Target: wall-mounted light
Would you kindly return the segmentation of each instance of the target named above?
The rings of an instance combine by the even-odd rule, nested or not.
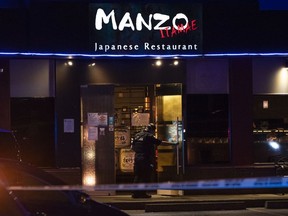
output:
[[[263,109],[268,109],[269,107],[269,101],[268,100],[264,100],[263,103]]]
[[[73,66],[73,61],[69,61],[65,62],[65,65],[72,66]]]
[[[161,66],[162,65],[162,61],[161,60],[157,60],[155,64],[157,65],[155,66]]]
[[[3,73],[4,71],[4,69],[2,68],[0,68],[0,73]]]
[[[179,61],[178,60],[174,60],[173,65],[175,66],[179,65]]]

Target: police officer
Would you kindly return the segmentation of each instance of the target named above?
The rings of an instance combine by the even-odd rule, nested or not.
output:
[[[156,169],[156,147],[163,142],[155,137],[155,132],[156,126],[151,122],[144,130],[136,134],[134,140],[132,144],[132,148],[135,152],[134,167],[134,183],[148,183],[152,181],[152,178]],[[140,191],[134,191],[132,195],[133,198],[151,198],[151,195],[147,194],[146,191],[138,190]]]

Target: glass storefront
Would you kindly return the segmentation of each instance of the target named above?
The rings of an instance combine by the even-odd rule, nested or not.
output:
[[[180,152],[182,137],[182,84],[157,84],[155,85],[119,86],[115,86],[115,93],[114,97],[115,109],[115,115],[114,119],[115,123],[114,143],[115,145],[115,159],[117,180],[121,182],[126,181],[131,181],[133,173],[134,152],[130,148],[131,141],[136,133],[143,129],[150,122],[156,123],[157,130],[156,135],[158,138],[175,143],[180,143],[180,145],[159,146],[157,153],[158,172],[163,172],[165,166],[173,166],[179,169],[180,157]]]
[[[254,95],[254,119],[253,124],[254,146],[254,163],[263,163],[272,162],[276,161],[282,157],[288,155],[288,111],[288,95]]]
[[[105,131],[99,131],[99,137],[103,138],[112,131],[110,127],[113,123],[113,136],[103,142],[103,148],[107,148],[114,159],[109,166],[116,167],[116,175],[117,181],[131,181],[133,174],[133,153],[130,149],[130,144],[136,132],[149,122],[155,122],[157,126],[157,136],[161,139],[178,143],[180,145],[160,146],[158,150],[158,172],[164,173],[170,167],[169,175],[181,172],[182,167],[229,165],[231,164],[231,149],[236,142],[229,139],[230,106],[229,102],[228,73],[229,59],[212,59],[183,61],[180,69],[170,65],[172,60],[168,60],[161,74],[153,61],[146,60],[140,61],[122,60],[117,63],[118,69],[123,64],[121,71],[109,74],[107,71],[112,71],[108,60],[97,62],[99,67],[87,67],[87,61],[75,61],[74,67],[63,64],[67,61],[56,61],[57,97],[37,98],[26,98],[16,95],[11,99],[12,123],[14,128],[21,132],[25,129],[25,139],[22,145],[26,147],[23,153],[28,162],[42,166],[57,166],[70,167],[79,165],[78,161],[80,149],[78,136],[83,133],[78,130],[78,124],[84,125],[78,116],[80,112],[79,93],[79,88],[84,89],[94,85],[98,87],[109,86],[102,83],[112,83],[107,103],[110,107],[107,116],[109,125],[103,125]],[[283,59],[263,59],[253,58],[253,89],[253,116],[247,116],[251,122],[251,134],[243,133],[243,136],[253,135],[254,140],[248,143],[253,151],[252,163],[271,163],[279,157],[287,155],[288,113],[288,104],[287,87],[283,70]],[[86,112],[105,113],[104,102],[101,98],[104,94],[101,89],[95,89],[95,99],[87,101],[92,105],[99,106],[101,111],[89,110]],[[150,76],[145,75],[146,80],[141,83],[142,78],[132,72],[139,65],[150,70]],[[175,83],[171,81],[177,78],[176,74],[185,71],[188,83],[181,82],[185,75]],[[70,132],[61,124],[67,120],[73,121],[74,130]],[[53,75],[55,71],[48,69],[45,61],[45,74]],[[269,142],[267,137],[274,133],[276,143]],[[13,88],[19,88],[18,81],[13,79]],[[109,67],[103,74],[99,74],[100,68]],[[125,84],[122,72],[130,78]],[[62,152],[64,156],[53,155],[56,150]],[[19,69],[14,67],[13,73],[15,78]],[[56,109],[59,122],[54,122]],[[55,123],[60,132],[54,134]],[[42,137],[44,133],[49,138],[43,142]],[[131,83],[134,78],[138,78],[138,84]],[[275,70],[279,71],[279,76],[273,77]],[[11,65],[19,64],[19,61],[11,61]],[[32,77],[37,76],[37,72],[28,74]],[[161,83],[161,79],[166,77],[171,77]],[[71,80],[73,87],[69,86],[67,80]],[[130,71],[126,65],[134,65]],[[70,93],[76,97],[67,99]],[[54,135],[58,141],[54,146]],[[106,160],[103,153],[100,160]],[[46,124],[41,133],[36,131],[40,130]],[[108,74],[115,79],[108,79]],[[184,129],[186,135],[181,137]],[[27,130],[31,135],[31,139],[27,134]],[[81,74],[77,71],[86,71]],[[26,86],[33,85],[27,82]],[[186,140],[183,146],[182,139]],[[186,91],[182,90],[184,84]],[[27,64],[34,62],[29,60]],[[51,82],[47,80],[47,86]],[[103,172],[107,170],[103,166]],[[61,159],[65,162],[56,161]],[[114,83],[124,83],[119,85]],[[41,142],[41,147],[37,144]],[[94,162],[98,165],[102,163]],[[105,176],[105,180],[110,178]]]
[[[188,165],[203,164],[216,164],[229,163],[230,161],[228,134],[228,95],[224,94],[215,94],[211,95],[199,94],[187,95],[187,161]]]

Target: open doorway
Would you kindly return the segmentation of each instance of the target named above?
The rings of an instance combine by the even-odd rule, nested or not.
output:
[[[158,173],[169,172],[172,170],[174,176],[180,173],[180,166],[182,155],[181,149],[182,145],[182,84],[158,84],[154,85],[128,86],[119,86],[115,87],[115,143],[115,152],[116,176],[117,182],[132,182],[133,178],[133,171],[134,153],[130,148],[131,141],[136,133],[138,132],[150,122],[156,123],[156,136],[160,139],[176,143],[180,143],[180,145],[162,146],[158,146],[157,157],[157,169]],[[158,180],[161,175],[158,175]]]
[[[82,158],[83,184],[120,183],[128,183],[133,181],[133,173],[134,153],[130,148],[131,142],[135,134],[141,130],[151,122],[156,123],[156,136],[163,140],[174,142],[182,143],[182,84],[150,84],[146,85],[98,85],[84,86],[81,88],[82,138]],[[174,146],[160,146],[157,153],[158,173],[169,172],[173,169],[173,175],[179,174],[181,145]]]

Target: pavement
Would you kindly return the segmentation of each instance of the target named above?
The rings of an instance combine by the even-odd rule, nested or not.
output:
[[[92,191],[86,192],[95,200],[99,202],[105,203],[118,208],[122,210],[145,210],[145,212],[177,211],[190,211],[198,210],[196,211],[206,210],[240,210],[248,208],[255,208],[259,207],[278,209],[288,208],[288,194],[279,194],[275,193],[263,194],[232,194],[214,195],[176,195],[171,196],[167,195],[160,195],[156,193],[149,193],[153,196],[150,198],[139,198],[135,199],[131,197],[131,194],[127,193],[125,194],[121,193],[119,194],[105,195]]]

